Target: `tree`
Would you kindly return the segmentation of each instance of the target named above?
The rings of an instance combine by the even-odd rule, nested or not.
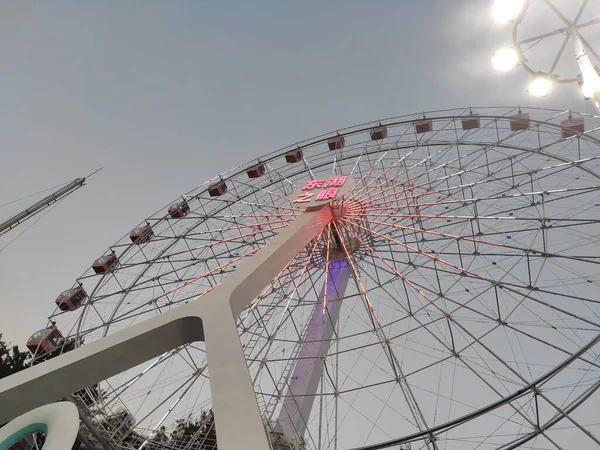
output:
[[[11,346],[2,340],[2,335],[0,332],[0,379],[13,374],[28,367],[30,362],[31,356],[28,351],[20,351],[17,345]]]
[[[29,366],[31,358],[30,352],[26,351],[22,352],[16,345],[12,346],[8,343],[2,340],[2,335],[0,332],[0,379],[9,376],[22,370]],[[29,441],[29,445],[32,445],[34,439],[38,438],[36,434]],[[3,425],[5,424],[0,424],[0,429]]]
[[[171,433],[170,440],[171,446],[175,448],[180,448],[186,446],[192,439],[192,443],[189,447],[190,450],[212,450],[217,449],[216,432],[214,416],[212,409],[207,412],[203,412],[198,420],[190,418],[178,420],[174,429]]]

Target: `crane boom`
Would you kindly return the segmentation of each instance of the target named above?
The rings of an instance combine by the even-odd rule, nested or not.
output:
[[[24,222],[37,214],[41,211],[49,207],[54,203],[69,195],[84,185],[86,177],[76,178],[76,179],[25,209],[0,223],[0,236],[1,236],[20,224]]]

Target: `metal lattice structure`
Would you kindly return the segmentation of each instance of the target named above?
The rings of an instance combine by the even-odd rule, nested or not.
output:
[[[16,214],[1,222],[0,223],[0,236],[1,236],[45,210],[69,195],[84,185],[86,177],[78,178],[68,183],[64,186],[60,188]]]
[[[594,28],[590,31],[587,27],[597,27],[600,23],[600,18],[594,15],[598,12],[593,7],[588,0],[583,0],[571,3],[560,4],[552,0],[545,0],[536,5],[541,10],[535,10],[530,13],[534,16],[544,9],[554,16],[554,21],[549,20],[543,32],[538,31],[524,35],[522,31],[527,15],[529,2],[523,7],[518,19],[514,20],[512,32],[512,43],[519,57],[519,63],[530,75],[535,76],[543,73],[556,77],[556,83],[570,83],[582,80],[572,71],[578,68],[575,60],[571,65],[571,72],[555,73],[563,57],[574,59],[568,41],[573,38],[573,33],[577,33],[586,51],[596,64],[600,61],[600,56],[590,41],[581,35],[589,32],[591,36],[596,37],[598,29]],[[530,59],[534,58],[530,55],[537,50],[536,45],[555,36],[562,38],[553,49],[550,67],[532,67]]]
[[[600,386],[598,274],[600,203],[599,118],[562,111],[510,108],[469,108],[414,114],[356,126],[311,139],[245,163],[185,194],[175,209],[162,208],[139,224],[134,240],[128,233],[107,251],[119,260],[100,274],[91,269],[76,280],[89,294],[82,306],[72,311],[56,310],[52,317],[67,340],[84,345],[205,296],[294,220],[303,210],[293,195],[307,183],[349,176],[357,186],[334,206],[334,220],[273,280],[239,317],[238,330],[266,428],[277,448],[381,448],[399,444],[432,449],[506,449],[534,441],[537,448],[560,449],[576,441],[586,449],[600,444],[600,424],[590,400]],[[182,439],[175,439],[178,421],[205,420],[212,407],[204,343],[192,343],[169,351],[154,360],[100,383],[102,393],[79,405],[111,448],[137,449],[155,447],[183,450],[206,448],[206,422]],[[575,132],[560,125],[571,116],[583,117],[585,130]]]

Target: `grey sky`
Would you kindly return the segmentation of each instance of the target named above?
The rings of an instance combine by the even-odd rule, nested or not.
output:
[[[490,1],[400,1],[288,2],[265,1],[191,2],[4,2],[0,8],[0,149],[0,204],[85,174],[103,165],[103,171],[0,254],[0,330],[8,339],[22,345],[32,332],[45,325],[56,295],[71,284],[108,247],[148,215],[205,180],[229,168],[304,138],[364,121],[423,110],[469,105],[510,104],[563,108],[592,112],[592,104],[581,101],[574,86],[565,86],[546,99],[529,98],[523,91],[528,77],[522,70],[509,74],[492,73],[489,63],[491,52],[509,39],[509,29],[495,26],[490,17]],[[1,208],[2,217],[17,209]]]

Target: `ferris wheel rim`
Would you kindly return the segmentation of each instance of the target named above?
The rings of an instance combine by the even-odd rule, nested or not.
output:
[[[243,175],[244,171],[251,163],[239,166],[225,173],[206,182],[189,192],[193,192],[197,189],[208,184],[214,180],[219,179],[225,174],[229,174],[226,180],[239,175]],[[560,130],[560,125],[537,120],[531,119],[532,124],[547,126],[556,130]],[[317,141],[308,143],[303,148],[326,142],[334,134],[330,133],[330,134],[320,136]],[[350,136],[368,131],[371,128],[366,126],[359,129],[352,129],[352,131],[342,133],[338,133],[344,136]],[[392,123],[385,123],[385,125],[390,126],[400,125],[409,123],[413,123],[423,119],[418,117],[410,120],[400,121]],[[435,121],[454,119],[458,119],[465,116],[450,116],[434,117],[430,116],[426,118]],[[510,120],[510,116],[485,116],[479,116],[483,119],[489,119]],[[586,139],[599,144],[600,142],[595,136],[589,135],[581,135]],[[277,154],[273,156],[270,160],[274,159],[278,156],[282,156],[287,151],[289,151],[289,147],[279,150]],[[544,110],[547,111],[553,111],[561,114],[565,114],[570,111],[550,110]],[[103,280],[113,275],[110,274],[105,274],[100,278]],[[596,178],[600,178],[600,176],[595,172],[589,172]],[[90,294],[90,299],[95,295],[96,289]],[[127,234],[125,237],[116,242],[118,243],[127,239]],[[163,252],[167,251],[172,247],[164,247]],[[162,220],[168,220],[167,215],[163,215]],[[199,194],[189,197],[192,198],[198,198]],[[130,249],[133,248],[133,244],[131,244],[126,248]],[[546,155],[555,158],[560,155]],[[423,117],[427,114],[431,114],[431,112],[427,113],[421,113]],[[95,287],[99,287],[101,282],[100,280]],[[299,173],[305,173],[305,169],[299,171]],[[370,122],[370,126],[374,125],[374,122]],[[527,151],[533,151],[530,149],[524,149]],[[258,159],[262,161],[266,161],[266,159]],[[509,148],[516,148],[514,145]],[[240,196],[236,201],[241,200]],[[114,308],[116,312],[118,307]],[[347,159],[351,159],[350,155]],[[87,302],[85,308],[88,307]],[[233,173],[232,172],[237,170],[237,172]],[[271,185],[275,183],[274,180]],[[561,139],[556,140],[560,141]]]
[[[464,116],[472,116],[472,110],[504,108],[511,110],[508,114],[525,109],[531,109],[557,113],[556,117],[567,113],[598,118],[599,116],[565,110],[560,110],[544,108],[526,108],[519,106],[509,106],[507,107],[470,107],[442,110],[435,110],[367,122],[358,125],[319,135],[301,142],[303,146],[287,146],[258,158],[250,160],[244,163],[208,180],[184,194],[180,197],[197,198],[199,194],[193,196],[189,194],[204,186],[207,186],[216,180],[226,180],[240,175],[256,160],[268,162],[282,156],[291,149],[309,147],[324,143],[330,138],[336,135],[347,136],[368,132],[374,125],[381,124],[392,127],[419,121],[426,117],[432,120],[439,121],[459,118],[462,115],[456,116],[452,115],[444,116],[431,116],[435,113],[460,110],[464,112],[468,109],[470,113]],[[543,125],[560,130],[560,125],[541,120],[530,119],[531,123],[538,126]],[[503,120],[510,120],[510,116],[502,115],[479,115],[480,119]],[[164,212],[171,203],[160,209],[151,216],[158,216],[160,220],[168,220],[168,213],[163,213],[162,217],[159,212]],[[112,275],[108,273],[102,275],[100,282],[96,283],[94,289],[90,294],[90,299],[94,294],[96,289],[104,279]],[[600,145],[600,136],[597,138],[589,134],[583,134],[584,138],[595,142]],[[407,120],[395,120],[402,118],[417,115],[423,116]],[[133,243],[126,247],[125,252],[135,247]],[[76,279],[77,284],[84,278],[81,276]],[[124,235],[118,242],[124,240],[128,235]],[[595,177],[600,178],[600,174],[592,173]],[[559,155],[550,155],[556,159]],[[529,151],[523,147],[521,150]]]

